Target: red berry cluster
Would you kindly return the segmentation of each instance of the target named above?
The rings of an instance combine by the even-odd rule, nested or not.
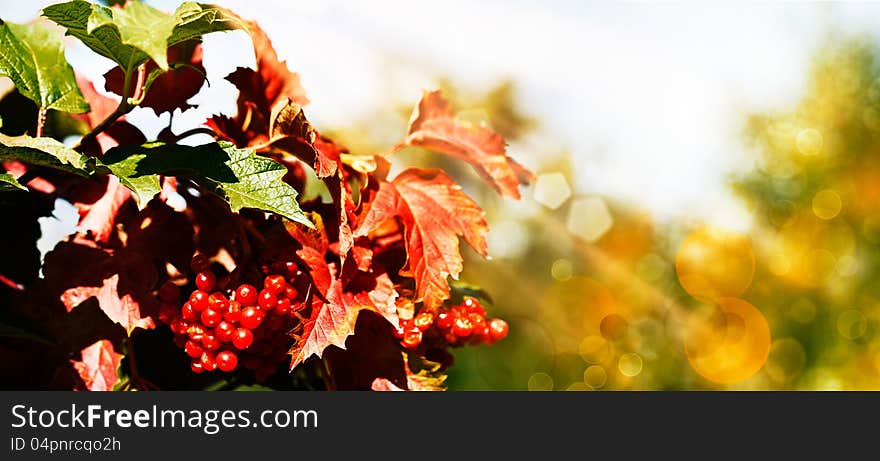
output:
[[[164,302],[159,314],[160,319],[169,324],[175,335],[175,343],[192,358],[191,369],[196,373],[218,370],[231,373],[240,365],[255,372],[258,381],[264,381],[276,371],[279,364],[283,362],[291,342],[287,332],[298,319],[294,305],[298,292],[283,275],[271,274],[264,278],[262,290],[246,283],[239,286],[232,292],[231,300],[223,291],[217,290],[217,280],[205,256],[197,254],[190,263],[195,274],[195,289],[181,307],[177,307],[180,291],[173,283],[167,282],[159,289],[159,298]]]
[[[428,344],[433,347],[438,346],[450,346],[455,347],[471,344],[491,344],[505,338],[509,329],[508,325],[504,320],[497,318],[486,319],[486,310],[476,298],[466,298],[461,304],[446,308],[442,308],[438,313],[422,312],[410,319],[400,320],[399,327],[394,330],[394,336],[401,340],[401,345],[413,350],[423,344]]]

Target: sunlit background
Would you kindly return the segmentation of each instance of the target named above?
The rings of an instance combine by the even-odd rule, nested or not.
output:
[[[449,382],[451,389],[591,390],[596,389],[880,389],[880,68],[876,31],[880,30],[880,4],[656,4],[512,1],[379,2],[221,0],[223,5],[260,22],[291,69],[299,72],[310,99],[306,114],[318,128],[339,138],[355,152],[381,151],[398,142],[405,130],[407,117],[422,88],[443,87],[466,118],[488,123],[507,137],[511,154],[539,174],[521,202],[502,201],[466,168],[423,152],[406,151],[395,161],[430,161],[449,169],[487,209],[491,230],[489,262],[469,253],[462,279],[493,294],[491,313],[509,319],[512,334],[502,343],[457,351]],[[253,64],[253,51],[243,31],[206,37],[204,62],[211,84],[192,100],[201,107],[172,116],[175,130],[199,124],[211,113],[234,111],[235,89],[222,78],[243,62]],[[75,68],[100,84],[111,65],[73,41],[66,51]],[[26,22],[43,2],[3,2],[3,19]],[[154,137],[170,120],[138,108],[129,117]],[[177,2],[148,2],[170,10]]]

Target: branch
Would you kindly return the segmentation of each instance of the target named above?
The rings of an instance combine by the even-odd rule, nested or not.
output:
[[[130,62],[128,66],[125,70],[124,82],[121,101],[115,110],[106,118],[85,135],[81,139],[74,147],[74,150],[78,150],[84,145],[96,139],[98,135],[102,132],[120,117],[131,111],[136,106],[130,105],[128,96],[131,91],[132,78],[137,70],[137,83],[134,89],[135,96],[140,96],[140,87],[143,83],[145,68],[144,64],[133,69],[135,53],[132,53]]]
[[[39,108],[37,116],[36,137],[38,138],[43,136],[43,128],[46,122],[47,110],[43,108]]]

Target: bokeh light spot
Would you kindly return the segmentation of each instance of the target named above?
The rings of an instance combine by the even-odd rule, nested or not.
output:
[[[600,323],[600,332],[603,337],[609,340],[615,340],[619,339],[625,335],[628,327],[627,321],[621,316],[617,314],[609,314],[602,319]]]
[[[539,175],[535,183],[534,196],[535,201],[551,209],[555,209],[561,206],[571,195],[571,190],[567,181],[562,173],[556,172],[554,173],[547,173]]]
[[[805,155],[815,155],[821,152],[824,142],[823,136],[818,130],[811,128],[807,128],[799,131],[796,137],[796,146],[799,152]]]
[[[542,372],[538,372],[531,375],[528,381],[528,387],[529,391],[552,391],[554,384],[553,378],[549,374]]]
[[[613,219],[604,201],[601,198],[595,197],[576,200],[571,206],[569,213],[567,224],[569,231],[591,243],[600,239],[613,226]]]
[[[821,219],[828,220],[832,219],[840,213],[842,206],[842,200],[838,193],[833,190],[827,189],[815,194],[812,201],[812,208],[815,215]]]
[[[571,261],[565,258],[561,258],[554,261],[551,267],[551,276],[555,279],[559,281],[565,281],[571,279],[573,272],[573,265]]]
[[[867,327],[867,319],[861,311],[856,309],[847,309],[840,314],[837,319],[837,330],[842,337],[852,340],[860,338],[865,334]]]
[[[603,363],[607,361],[611,353],[611,348],[609,343],[601,336],[594,335],[584,338],[580,344],[579,353],[585,362],[592,364]]]
[[[625,376],[630,377],[634,377],[641,373],[643,366],[643,360],[637,353],[627,353],[620,356],[618,363],[618,370]]]
[[[755,268],[755,259],[751,243],[746,236],[710,226],[706,226],[692,232],[682,243],[677,252],[675,263],[677,275],[682,286],[691,296],[701,300],[710,302],[722,297],[734,297],[744,293],[751,283]]]
[[[685,349],[688,360],[695,371],[708,380],[724,384],[739,382],[753,376],[766,362],[771,346],[771,337],[768,323],[762,313],[748,302],[735,298],[721,298],[714,308],[703,309],[695,311],[689,316],[685,326]]]
[[[768,376],[779,385],[788,382],[797,377],[803,369],[806,363],[806,354],[804,349],[800,342],[793,338],[783,338],[773,342],[767,362],[764,368]]]
[[[591,389],[598,389],[603,387],[607,380],[607,371],[601,366],[597,365],[593,365],[584,370],[584,384]]]

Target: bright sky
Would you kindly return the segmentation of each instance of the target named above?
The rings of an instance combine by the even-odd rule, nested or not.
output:
[[[310,98],[309,116],[318,126],[335,127],[363,117],[388,100],[415,102],[422,87],[431,86],[436,75],[451,76],[456,83],[478,91],[503,78],[512,78],[517,84],[522,109],[542,120],[542,142],[556,149],[569,149],[574,156],[577,192],[600,193],[630,201],[663,217],[696,216],[736,227],[747,225],[746,215],[730,196],[725,181],[732,171],[749,167],[749,153],[737,138],[743,114],[756,110],[782,108],[798,99],[812,52],[830,33],[863,34],[880,25],[880,4],[756,3],[721,4],[687,3],[662,4],[476,0],[432,2],[388,0],[366,2],[265,0],[218,0],[247,18],[257,19],[268,32],[280,54],[301,77]],[[204,104],[203,113],[191,112],[175,121],[196,122],[206,114],[233,108],[232,88],[221,78],[241,62],[254,62],[243,36],[215,34],[206,41],[205,62],[213,86],[196,98]],[[77,68],[98,81],[108,65],[79,50],[68,49],[68,56]],[[10,2],[2,7],[4,20],[26,21],[43,2]],[[540,166],[539,152],[513,150],[527,165]],[[150,3],[170,10],[178,3],[164,0]],[[149,122],[153,114],[140,113],[137,120]]]

